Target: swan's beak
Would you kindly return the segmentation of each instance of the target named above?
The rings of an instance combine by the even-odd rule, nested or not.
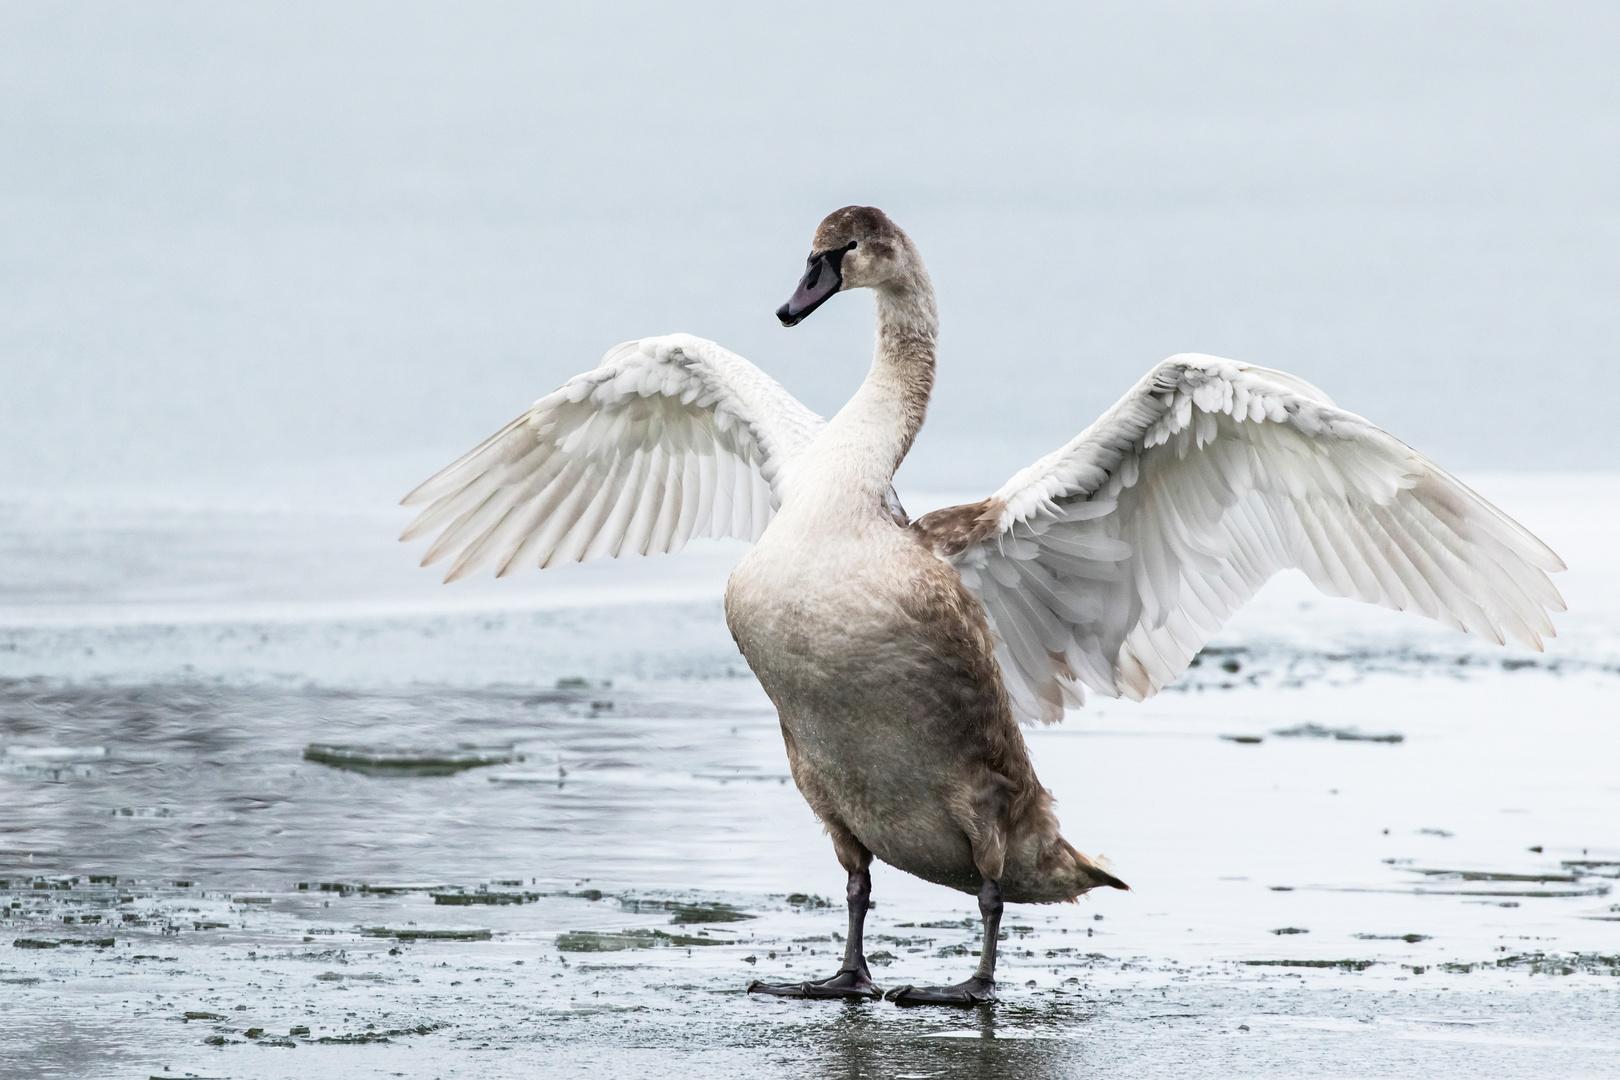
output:
[[[813,252],[807,260],[807,269],[792,297],[775,314],[786,328],[796,325],[841,289],[842,281],[840,267],[844,250]]]

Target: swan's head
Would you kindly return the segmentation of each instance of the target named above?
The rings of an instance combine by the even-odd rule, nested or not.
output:
[[[804,275],[792,297],[776,313],[784,326],[795,326],[836,292],[857,288],[878,288],[911,274],[918,261],[911,240],[880,210],[873,207],[847,206],[827,216],[817,228]]]

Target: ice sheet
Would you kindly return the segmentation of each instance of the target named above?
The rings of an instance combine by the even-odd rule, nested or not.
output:
[[[837,964],[842,872],[787,774],[774,715],[726,636],[717,599],[734,547],[440,590],[391,539],[395,518],[348,513],[8,503],[0,555],[6,592],[0,644],[0,869],[10,942],[0,973],[9,1029],[0,1040],[0,1073],[204,1075],[724,1075],[1190,1075],[1603,1075],[1612,1062],[1620,948],[1620,813],[1616,577],[1606,563],[1620,484],[1610,477],[1501,477],[1478,482],[1572,563],[1558,581],[1572,607],[1546,656],[1486,646],[1405,616],[1344,604],[1280,580],[1226,630],[1179,686],[1142,705],[1103,701],[1027,738],[1071,840],[1133,885],[1067,905],[1010,909],[997,1007],[971,1015],[759,1000],[741,994],[749,979],[825,975]],[[976,947],[972,899],[877,866],[870,932],[882,984],[961,978]],[[482,746],[514,760],[439,776],[369,775],[305,759],[314,742],[451,755]],[[1398,743],[1277,734],[1302,727],[1403,737]],[[397,939],[391,931],[488,931],[469,940]],[[673,922],[729,910],[752,919]]]

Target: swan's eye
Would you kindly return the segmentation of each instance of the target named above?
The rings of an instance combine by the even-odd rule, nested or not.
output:
[[[858,241],[852,240],[847,243],[843,249],[846,252],[858,248]]]

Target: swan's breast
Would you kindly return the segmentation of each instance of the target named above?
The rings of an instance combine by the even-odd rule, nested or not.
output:
[[[862,743],[885,738],[880,731],[970,731],[980,725],[978,713],[1002,700],[990,634],[979,604],[964,588],[956,571],[901,529],[892,526],[867,532],[772,541],[771,530],[733,572],[726,598],[728,623],[745,657],[776,705],[789,732],[811,745],[825,745],[829,753],[847,744],[858,754]]]
[[[728,623],[743,652],[763,680],[784,679],[797,683],[838,675],[842,669],[863,664],[870,642],[888,640],[914,620],[905,610],[929,573],[954,572],[896,528],[858,533],[776,533],[774,525],[736,567],[728,583],[726,601]]]

